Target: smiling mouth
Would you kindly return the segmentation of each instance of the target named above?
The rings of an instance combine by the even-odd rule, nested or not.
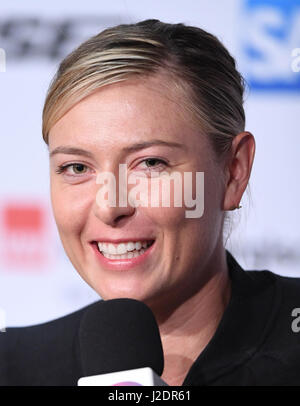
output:
[[[117,244],[110,243],[106,242],[93,242],[97,247],[98,251],[106,258],[113,260],[123,260],[135,258],[144,254],[153,244],[155,240],[145,240],[143,241],[130,241]]]

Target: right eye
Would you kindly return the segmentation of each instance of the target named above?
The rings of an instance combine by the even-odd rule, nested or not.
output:
[[[69,175],[74,176],[86,173],[86,170],[89,168],[85,165],[80,163],[71,163],[69,164],[61,165],[60,164],[56,170],[56,173],[60,174],[62,173],[66,173],[68,168],[73,168],[73,174],[68,173]]]

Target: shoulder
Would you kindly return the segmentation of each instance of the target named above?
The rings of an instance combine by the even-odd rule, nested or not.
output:
[[[259,284],[264,284],[270,287],[274,287],[274,295],[281,295],[281,305],[283,306],[292,304],[292,303],[300,305],[300,277],[291,277],[279,275],[272,272],[268,270],[251,270],[249,271],[245,271],[251,278]]]
[[[273,338],[285,336],[286,342],[287,344],[290,339],[296,346],[300,345],[300,333],[295,335],[291,326],[296,316],[300,315],[300,278],[296,277],[291,277],[279,275],[267,270],[262,270],[260,271],[245,271],[245,272],[251,282],[252,280],[254,288],[251,293],[255,296],[255,307],[257,312],[265,312],[268,308],[268,319],[272,320],[273,332],[277,331]]]
[[[225,385],[299,385],[300,357],[300,278],[282,276],[267,270],[243,270],[234,259],[230,258],[233,291],[232,295],[233,299],[227,311],[227,316],[219,337],[219,348],[225,343],[223,350],[224,354],[222,362],[220,354],[217,361],[218,369],[214,376],[214,384]],[[226,372],[220,373],[220,363]]]
[[[79,310],[67,315],[51,321],[35,325],[23,327],[11,327],[0,333],[0,385],[24,385],[63,384],[67,385],[74,384],[80,373],[80,361],[77,335],[81,319],[85,311],[92,305],[89,305]]]
[[[21,327],[8,327],[4,333],[0,335],[0,339],[5,341],[9,341],[15,338],[16,339],[21,338],[24,344],[28,339],[32,344],[32,340],[38,340],[42,338],[42,342],[45,344],[53,338],[58,337],[62,339],[67,338],[72,335],[74,331],[78,326],[82,317],[85,312],[91,305],[90,305],[69,314],[50,321],[38,324]]]
[[[299,385],[300,357],[300,278],[283,276],[267,271],[252,271],[253,277],[258,280],[264,278],[268,280],[269,285],[273,287],[272,292],[272,300],[266,306],[270,305],[269,317],[266,321],[266,334],[261,346],[249,362],[245,370],[250,373],[257,385],[262,383],[273,385]],[[263,309],[257,309],[258,312]]]

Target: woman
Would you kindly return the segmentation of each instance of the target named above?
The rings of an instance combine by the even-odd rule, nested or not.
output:
[[[85,281],[104,299],[127,297],[143,301],[151,308],[159,325],[165,362],[162,378],[170,385],[221,385],[298,384],[299,337],[291,329],[291,310],[299,305],[299,281],[277,276],[267,271],[246,273],[224,247],[223,234],[227,212],[238,208],[249,180],[255,152],[254,136],[245,130],[245,117],[243,107],[243,79],[236,69],[235,61],[215,37],[201,29],[180,24],[166,24],[156,20],[147,20],[136,24],[122,25],[108,29],[88,40],[63,60],[49,88],[43,112],[43,137],[49,148],[51,181],[51,198],[55,219],[64,248],[73,265]],[[66,317],[38,326],[8,330],[0,338],[2,351],[6,361],[0,369],[0,376],[4,384],[75,385],[80,377],[80,361],[77,344],[77,330],[85,308]],[[187,191],[197,195],[196,173],[204,175],[203,209],[196,215],[188,214],[187,204],[175,204],[178,192]],[[110,174],[120,183],[120,167],[126,168],[125,178],[127,190],[122,205],[119,199],[123,188],[109,201],[110,188],[99,197],[101,173]],[[170,183],[170,206],[162,205],[162,191],[157,205],[149,204],[152,183],[162,187],[163,181],[176,173],[178,182]],[[146,179],[138,193],[129,195],[135,185],[130,179],[141,183]]]

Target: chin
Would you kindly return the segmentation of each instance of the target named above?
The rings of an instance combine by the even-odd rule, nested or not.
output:
[[[104,288],[103,285],[101,286],[92,286],[95,291],[99,294],[101,298],[105,300],[109,300],[121,298],[126,298],[138,300],[143,302],[148,299],[147,298],[148,295],[144,292],[143,292],[139,289],[135,289],[131,287],[126,288],[124,286],[119,288],[115,286]]]

